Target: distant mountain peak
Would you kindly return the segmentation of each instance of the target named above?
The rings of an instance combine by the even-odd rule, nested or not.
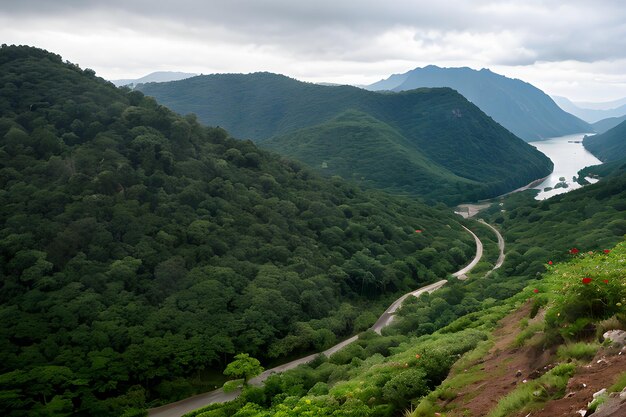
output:
[[[509,78],[493,72],[487,68],[476,70],[466,67],[439,68],[433,64],[422,68],[416,68],[403,74],[397,74],[368,86],[370,90],[385,90],[400,91],[423,87],[449,87],[455,89],[496,121],[513,133],[527,141],[540,140],[552,137],[592,131],[591,126],[560,108],[542,91],[531,84],[521,80]]]
[[[193,77],[199,75],[195,73],[178,72],[174,71],[157,71],[136,79],[125,79],[111,80],[112,83],[118,87],[128,85],[135,85],[143,83],[154,82],[164,82],[175,81]]]

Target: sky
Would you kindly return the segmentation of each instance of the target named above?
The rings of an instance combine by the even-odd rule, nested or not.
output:
[[[626,97],[626,7],[623,0],[526,0],[506,1],[484,0],[266,0],[0,0],[0,43],[39,46],[85,68],[92,68],[105,79],[137,78],[155,71],[178,71],[198,73],[246,73],[260,71],[276,72],[304,81],[341,83],[357,85],[369,84],[391,75],[431,64],[447,67],[467,66],[475,69],[488,68],[495,72],[532,83],[549,94],[563,96],[575,101],[608,101]]]

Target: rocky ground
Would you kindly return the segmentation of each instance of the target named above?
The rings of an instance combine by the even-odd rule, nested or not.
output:
[[[528,303],[521,308],[503,319],[494,333],[494,345],[486,356],[477,362],[484,373],[485,377],[459,390],[455,398],[441,404],[452,410],[444,414],[449,417],[471,417],[486,416],[502,397],[513,391],[518,385],[539,377],[557,364],[554,349],[544,350],[539,346],[533,345],[532,340],[520,349],[512,346],[520,330],[520,320],[529,317],[531,305]],[[578,367],[574,376],[570,379],[563,398],[547,402],[538,409],[521,413],[514,417],[577,417],[591,415],[587,410],[588,405],[593,399],[594,394],[614,384],[619,376],[626,371],[626,348],[618,347],[600,349],[593,360],[589,363]],[[626,392],[613,394],[593,415],[599,417],[626,417]],[[541,314],[528,324],[542,320]],[[458,370],[463,373],[468,370]]]

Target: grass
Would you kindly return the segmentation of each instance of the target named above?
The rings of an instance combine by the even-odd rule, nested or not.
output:
[[[520,386],[508,395],[502,398],[494,408],[488,415],[488,417],[506,417],[515,414],[523,409],[534,408],[538,407],[543,403],[551,399],[562,396],[568,381],[575,371],[575,364],[561,364],[537,379]]]
[[[618,379],[613,385],[609,387],[607,391],[610,392],[621,392],[626,386],[626,372],[625,372],[620,375]]]
[[[572,359],[581,360],[585,360],[587,361],[592,360],[600,346],[598,343],[588,343],[580,342],[578,343],[572,343],[559,346],[557,353],[557,357],[562,360]]]
[[[527,340],[531,338],[536,334],[542,331],[544,326],[542,322],[537,322],[539,323],[534,323],[526,326],[517,336],[513,344],[514,347],[523,347]]]

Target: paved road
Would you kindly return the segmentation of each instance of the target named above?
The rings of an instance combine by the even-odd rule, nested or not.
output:
[[[478,237],[470,230],[464,226],[462,227],[473,236],[475,240],[476,248],[476,254],[474,258],[467,266],[456,272],[451,274],[459,279],[463,280],[467,279],[466,274],[472,270],[478,263],[482,257],[483,253],[483,247],[482,243]]]
[[[213,403],[226,402],[235,399],[240,393],[240,389],[226,394],[221,388],[216,390],[152,409],[148,413],[148,417],[178,417],[197,409]],[[408,296],[418,297],[425,292],[432,292],[440,288],[447,283],[447,280],[441,280],[403,295],[391,304],[370,329],[380,334],[383,328],[389,325],[393,320],[394,314]],[[258,376],[250,380],[250,384],[260,386],[272,373],[280,373],[294,368],[300,365],[313,361],[321,353],[316,353],[266,370]],[[466,279],[466,275],[481,259],[483,252],[483,245],[476,235],[468,229],[463,228],[474,237],[476,244],[476,254],[473,260],[466,266],[453,274],[460,279]],[[325,356],[329,356],[357,340],[359,336],[355,335],[322,352]]]
[[[505,259],[505,253],[504,255],[505,246],[505,242],[503,237],[497,229],[482,219],[478,220],[488,227],[496,234],[498,241],[498,245],[500,253],[495,265],[492,269],[492,271],[501,267]]]

